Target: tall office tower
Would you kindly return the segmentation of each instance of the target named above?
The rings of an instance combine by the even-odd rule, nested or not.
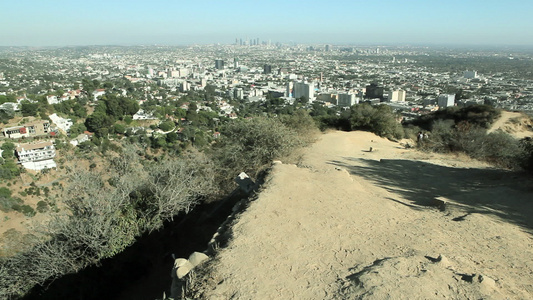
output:
[[[469,79],[473,79],[478,77],[477,71],[467,71],[469,70],[466,71],[465,70],[463,74],[464,78]]]
[[[391,91],[389,94],[389,99],[387,99],[391,102],[404,102],[405,100],[406,95],[405,91],[400,89],[400,90]]]
[[[234,58],[234,67],[235,69],[239,68],[239,59],[238,58]]]
[[[244,45],[243,44],[243,41],[241,37],[240,39],[240,46]]]
[[[294,85],[294,98],[299,98],[304,97],[309,101],[313,101],[314,99],[314,86],[312,83],[308,83],[304,81],[300,82],[295,82]]]
[[[234,89],[234,98],[242,100],[243,98],[244,100],[244,92],[242,88],[238,88]]]
[[[325,51],[327,52],[331,51],[331,47],[328,43],[328,45],[325,45]]]
[[[224,69],[224,61],[222,60],[217,60],[219,59],[215,60],[215,68],[218,69]]]
[[[263,68],[264,70],[264,74],[271,74],[272,72],[272,66],[267,64],[265,64]]]
[[[238,45],[238,38],[236,38],[235,41],[235,45]]]
[[[256,38],[256,45],[260,45],[260,39],[258,38]]]
[[[358,103],[357,99],[355,95],[356,94],[348,93],[342,93],[344,94],[339,94],[338,97],[337,105],[341,107],[350,107],[353,105]]]
[[[293,82],[289,81],[287,84],[286,89],[286,97],[292,97],[293,95],[293,90],[294,86]]]
[[[437,106],[438,104],[439,108],[443,108],[447,107],[454,106],[455,102],[455,94],[440,94],[438,97],[437,102]]]
[[[370,85],[366,86],[366,90],[365,97],[366,98],[370,99],[379,98],[382,100],[383,100],[383,94],[384,90],[383,87],[378,86],[376,83],[371,83]]]

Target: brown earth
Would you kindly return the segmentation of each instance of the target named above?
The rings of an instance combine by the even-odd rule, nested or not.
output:
[[[244,211],[239,213],[231,225],[229,241],[202,270],[197,270],[194,288],[196,297],[204,299],[500,299],[531,299],[533,292],[533,219],[533,187],[531,179],[460,156],[422,153],[366,132],[331,132],[324,135],[307,150],[298,165],[275,163],[263,189]]]
[[[506,132],[514,137],[519,139],[527,137],[533,137],[533,120],[529,117],[523,113],[515,112],[502,111],[502,115],[491,127],[487,132],[490,133],[499,130]]]

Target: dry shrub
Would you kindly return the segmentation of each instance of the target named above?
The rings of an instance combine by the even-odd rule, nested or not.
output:
[[[252,177],[256,176],[258,171],[264,166],[270,163],[275,159],[279,159],[287,155],[296,148],[304,144],[298,135],[296,131],[286,126],[278,119],[258,117],[247,120],[236,120],[228,124],[221,130],[222,136],[214,146],[212,154],[213,159],[216,170],[216,178],[220,187],[223,192],[231,191],[235,186],[233,179],[241,172],[245,172]]]

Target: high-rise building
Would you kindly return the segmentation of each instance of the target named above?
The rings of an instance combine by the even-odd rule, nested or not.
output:
[[[403,102],[405,101],[406,93],[404,90],[398,89],[400,90],[391,91],[389,94],[388,100],[391,102]]]
[[[239,59],[238,58],[234,58],[234,67],[235,69],[239,68]]]
[[[216,61],[215,59],[215,68],[218,69],[224,69],[224,61],[222,60],[217,59]]]
[[[370,85],[366,86],[366,89],[365,98],[372,99],[378,98],[382,100],[383,100],[384,96],[383,97],[384,88],[379,86],[375,83],[371,83]]]
[[[286,97],[291,97],[293,96],[293,92],[294,84],[292,81],[290,81],[287,83],[286,90]]]
[[[265,64],[263,68],[264,72],[264,74],[271,74],[272,72],[272,66],[267,64]]]
[[[293,94],[294,98],[299,98],[304,97],[309,101],[313,101],[314,99],[314,84],[305,82],[306,81],[301,81],[303,82],[295,82],[294,85],[294,90]]]
[[[183,81],[180,86],[180,91],[183,92],[189,91],[191,87],[191,84],[189,82],[185,81]]]
[[[355,95],[356,94],[348,93],[341,93],[343,94],[339,94],[337,98],[337,105],[341,107],[349,107],[353,105],[358,103],[357,99]]]
[[[454,106],[455,102],[455,94],[440,94],[438,97],[437,102],[437,106],[438,104],[439,108],[443,108],[447,107]]]
[[[242,88],[238,88],[234,89],[234,98],[241,100],[245,99],[244,98],[244,92]]]
[[[469,79],[474,79],[478,77],[477,71],[467,71],[469,70],[463,72],[463,74],[464,78]]]

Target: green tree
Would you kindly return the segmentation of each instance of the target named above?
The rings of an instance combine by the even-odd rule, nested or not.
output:
[[[4,123],[5,124],[9,123],[9,120],[13,118],[15,116],[15,112],[12,106],[8,107],[7,107],[0,110],[0,122]]]
[[[15,144],[11,142],[8,141],[4,142],[0,148],[1,149],[5,151],[2,153],[2,157],[6,159],[10,159],[14,157],[14,152],[16,148]]]
[[[166,135],[167,144],[168,143],[173,143],[177,141],[178,140],[178,136],[175,132],[171,132]]]
[[[100,112],[96,112],[92,114],[86,119],[85,124],[88,130],[96,133],[100,136],[105,136],[106,134],[104,131],[108,132],[108,128],[112,125],[113,125],[115,121],[112,116],[109,116],[104,113]]]
[[[37,116],[39,105],[38,103],[32,103],[28,101],[23,101],[22,100],[20,109],[23,116]]]
[[[69,131],[69,135],[73,137],[75,137],[87,130],[86,126],[82,123],[76,123],[72,125]]]
[[[384,105],[371,106],[371,105],[365,103],[352,106],[351,111],[350,120],[352,125],[352,129],[359,129],[368,130],[375,133],[380,136],[399,139],[399,138],[403,138],[403,129],[401,125],[398,121],[398,118],[392,110],[390,106]]]
[[[174,129],[175,125],[173,121],[167,120],[168,121],[161,122],[161,124],[159,126],[160,129],[166,132],[171,130]]]
[[[123,134],[126,132],[126,128],[125,125],[118,123],[117,123],[113,125],[114,132],[119,134]]]

